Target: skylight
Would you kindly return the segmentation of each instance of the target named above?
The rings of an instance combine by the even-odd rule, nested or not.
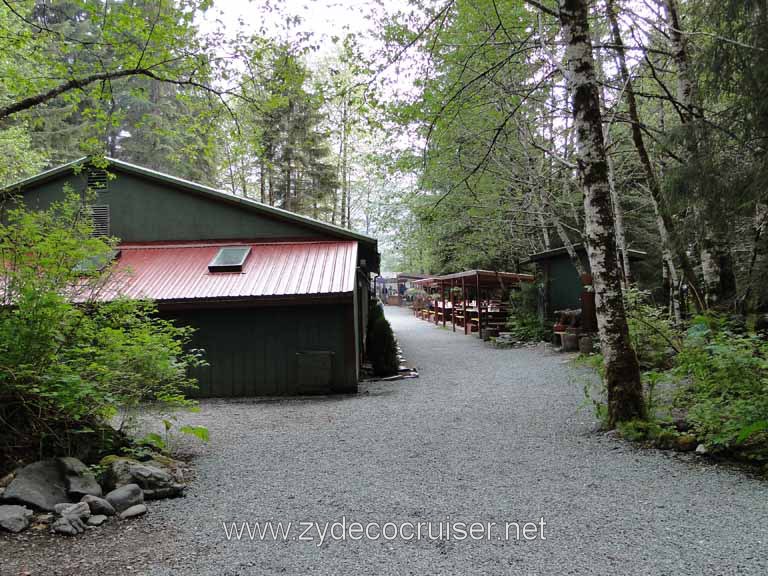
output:
[[[79,273],[86,274],[94,274],[102,271],[115,260],[120,257],[121,251],[119,250],[111,250],[103,254],[87,257],[82,260],[75,266],[74,270]]]
[[[208,268],[210,272],[241,272],[244,263],[250,253],[251,249],[249,246],[236,246],[232,247],[225,247],[221,248],[213,260],[209,263]]]

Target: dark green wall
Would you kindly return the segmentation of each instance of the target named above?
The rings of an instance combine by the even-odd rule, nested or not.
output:
[[[110,206],[111,234],[127,242],[190,240],[278,238],[322,238],[318,232],[295,224],[264,216],[244,207],[181,190],[130,174],[118,173],[117,178],[109,182],[107,191],[100,194],[95,204],[106,204]],[[85,190],[85,174],[64,176],[44,183],[25,192],[25,201],[30,207],[44,208],[56,200],[61,200],[64,183],[70,183],[74,190]]]
[[[199,389],[195,395],[203,397],[255,396],[356,391],[357,387],[352,302],[348,304],[317,304],[286,307],[274,307],[192,310],[163,313],[165,317],[176,319],[178,324],[191,325],[198,329],[191,347],[205,349],[209,366],[195,369],[193,374],[199,381]],[[307,375],[301,377],[297,353],[333,351],[333,368],[328,389],[317,389]]]
[[[577,271],[567,254],[562,256],[553,257],[539,263],[545,279],[547,304],[545,314],[548,317],[552,316],[556,310],[581,308],[580,296],[582,291],[582,285]]]

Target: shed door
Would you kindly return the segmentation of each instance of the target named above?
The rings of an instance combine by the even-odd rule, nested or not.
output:
[[[296,354],[296,364],[297,392],[300,394],[311,394],[326,393],[331,390],[333,382],[334,366],[334,353],[331,351],[303,351]]]

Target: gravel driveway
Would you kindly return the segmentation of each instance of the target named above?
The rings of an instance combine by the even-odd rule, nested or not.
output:
[[[211,442],[200,450],[195,462],[198,476],[185,499],[154,502],[147,517],[118,526],[112,525],[75,539],[49,538],[43,534],[0,538],[0,573],[9,574],[147,574],[160,575],[311,574],[415,574],[690,575],[768,574],[768,484],[738,471],[698,462],[694,456],[639,449],[594,431],[595,421],[582,404],[581,380],[586,376],[569,366],[566,357],[541,349],[495,350],[475,339],[415,320],[406,310],[386,309],[411,365],[420,368],[420,379],[362,385],[358,396],[230,402],[207,400],[193,420],[211,428]],[[327,541],[318,547],[319,532],[310,531],[314,541],[237,541],[226,540],[222,521],[335,522],[344,517],[350,522],[433,523],[434,536],[439,522],[497,522],[489,540],[395,540]],[[544,517],[544,540],[504,540],[505,522],[539,521]]]

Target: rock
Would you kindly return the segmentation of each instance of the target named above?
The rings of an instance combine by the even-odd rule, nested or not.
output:
[[[705,444],[699,444],[698,445],[695,450],[695,453],[701,455],[705,455],[709,453],[709,451]]]
[[[76,516],[63,516],[54,522],[51,528],[54,532],[66,535],[73,536],[81,533],[86,530],[86,526],[82,519]]]
[[[6,488],[11,482],[14,478],[16,473],[12,472],[11,472],[0,478],[0,488]]]
[[[129,484],[137,484],[144,492],[145,499],[155,499],[173,497],[181,495],[186,486],[179,483],[171,472],[165,469],[145,463],[141,463],[131,459],[116,459],[111,462],[107,474],[107,481],[110,486],[118,487]]]
[[[119,514],[120,519],[126,519],[139,516],[144,514],[148,511],[146,505],[142,504],[138,504],[128,508]]]
[[[53,511],[56,504],[70,501],[66,491],[64,478],[56,460],[43,460],[31,464],[19,470],[14,479],[10,482],[3,495],[3,500],[18,502],[38,510]]]
[[[93,515],[88,519],[87,524],[90,526],[99,526],[103,524],[107,519],[107,515]]]
[[[0,528],[15,533],[20,532],[28,527],[33,513],[34,512],[24,506],[14,505],[0,505]]]
[[[84,502],[80,502],[78,503],[64,503],[56,505],[55,512],[63,517],[75,517],[83,519],[86,519],[92,515],[88,504]]]
[[[74,500],[78,500],[86,495],[102,496],[102,489],[91,472],[85,464],[76,458],[68,457],[58,458],[58,462],[65,480],[65,487],[69,496]]]
[[[98,515],[112,516],[116,514],[114,507],[109,502],[103,498],[91,495],[86,495],[80,500],[89,506],[92,515]]]
[[[143,490],[144,494],[145,500],[155,500],[169,498],[173,498],[181,496],[186,487],[184,484],[173,484],[169,486],[152,490]]]
[[[144,502],[144,494],[141,488],[136,484],[128,484],[119,487],[107,494],[105,498],[113,507],[117,512],[121,512],[133,506]]]
[[[698,443],[696,437],[690,434],[682,434],[676,438],[676,449],[680,451],[687,452],[693,451],[697,449]]]

